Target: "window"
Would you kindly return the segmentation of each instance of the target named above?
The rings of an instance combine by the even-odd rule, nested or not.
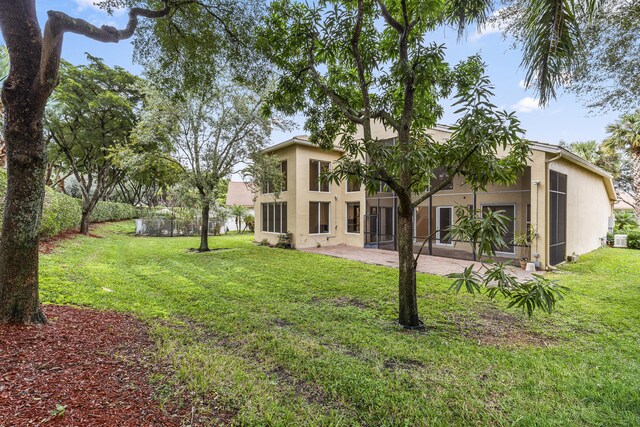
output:
[[[262,232],[285,233],[288,231],[287,222],[287,202],[282,202],[278,203],[261,203],[262,225]]]
[[[330,202],[309,202],[309,234],[329,234],[329,218]]]
[[[450,227],[453,223],[453,207],[436,207],[436,222],[437,226],[436,237],[436,242],[439,244],[448,245],[452,245],[452,240],[447,236]]]
[[[285,160],[280,163],[280,167],[283,177],[283,181],[282,185],[281,192],[287,192],[287,161]],[[274,192],[273,184],[271,182],[267,182],[263,184],[262,191],[263,194],[269,194]]]
[[[316,160],[310,160],[309,181],[309,191],[329,192],[329,182],[320,182],[320,178],[322,173],[329,170],[331,164],[328,162]]]
[[[347,179],[347,192],[356,192],[360,191],[361,187],[361,182],[359,178],[354,176],[349,176]]]
[[[447,172],[443,167],[439,167],[434,170],[434,176],[432,179],[432,187],[436,187],[450,177]],[[441,190],[453,190],[453,180],[446,185]]]
[[[510,253],[515,253],[515,248],[513,242],[515,234],[515,205],[494,205],[490,206],[483,206],[482,208],[483,212],[491,211],[494,212],[499,211],[503,211],[502,214],[510,219],[506,224],[507,230],[504,236],[502,236],[505,242],[505,246],[499,247],[494,247],[495,252]]]
[[[347,203],[347,233],[360,233],[360,203],[359,202],[355,203]]]

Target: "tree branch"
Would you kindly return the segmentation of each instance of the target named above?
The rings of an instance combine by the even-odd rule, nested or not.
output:
[[[83,35],[96,41],[116,43],[120,41],[131,37],[137,27],[139,17],[155,19],[169,15],[170,9],[165,0],[165,7],[160,10],[152,10],[136,7],[130,9],[128,23],[124,29],[119,30],[114,27],[105,25],[98,27],[84,20],[72,17],[60,11],[48,11],[48,17],[45,27],[42,48],[40,67],[37,82],[39,86],[46,88],[46,98],[53,89],[57,83],[58,73],[64,34],[68,32]]]

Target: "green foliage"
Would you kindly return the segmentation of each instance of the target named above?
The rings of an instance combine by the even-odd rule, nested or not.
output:
[[[283,233],[278,236],[278,240],[276,244],[275,245],[276,248],[285,249],[292,249],[292,237],[293,237],[292,233],[286,232],[288,233]]]
[[[50,161],[54,158],[64,172],[73,173],[82,189],[83,212],[90,213],[98,201],[112,192],[115,186],[122,182],[128,169],[132,169],[132,180],[153,174],[140,172],[146,168],[155,171],[148,163],[156,164],[144,155],[157,149],[157,141],[150,142],[131,137],[138,119],[137,114],[144,96],[140,79],[120,67],[110,68],[99,58],[87,54],[88,65],[75,66],[66,62],[61,63],[60,79],[47,110],[45,126],[49,144],[47,149]]]
[[[397,310],[396,269],[297,251],[278,251],[252,244],[252,236],[231,234],[210,239],[211,252],[196,255],[185,250],[197,245],[198,238],[151,239],[131,237],[132,222],[99,227],[102,239],[77,238],[61,243],[53,253],[40,257],[40,285],[42,302],[83,306],[134,314],[148,326],[153,344],[149,362],[170,364],[172,372],[154,382],[168,401],[179,402],[184,393],[216,397],[214,413],[197,411],[194,418],[213,425],[221,422],[213,417],[223,411],[233,417],[228,424],[248,426],[278,425],[289,426],[600,426],[640,426],[640,365],[640,290],[638,274],[640,251],[605,248],[582,256],[579,263],[564,265],[560,274],[547,273],[550,278],[571,289],[552,317],[536,312],[530,319],[520,310],[476,296],[446,292],[451,279],[418,273],[416,286],[426,332],[407,332],[393,325]]]
[[[637,228],[638,226],[637,220],[634,212],[629,210],[625,210],[621,211],[615,211],[615,231],[619,231],[624,229],[633,228]]]
[[[255,233],[255,219],[254,215],[250,213],[246,213],[242,218],[242,220],[244,223],[246,228],[248,228],[251,233]]]
[[[636,228],[637,229],[628,230],[626,234],[627,234],[627,240],[628,248],[633,249],[640,249],[640,229]]]
[[[567,289],[548,279],[543,276],[536,275],[524,281],[520,281],[506,269],[504,263],[482,262],[482,267],[469,266],[461,273],[456,273],[446,276],[455,280],[448,290],[458,292],[463,289],[470,293],[479,293],[483,291],[493,300],[499,293],[509,301],[508,307],[519,307],[526,311],[530,317],[537,308],[543,310],[551,314],[557,301],[561,300]],[[504,215],[502,211],[477,211],[470,207],[462,206],[456,206],[456,223],[451,226],[448,235],[452,240],[468,242],[473,246],[479,259],[495,256],[496,249],[507,244],[502,237],[506,234],[509,218]]]
[[[81,221],[82,211],[82,201],[56,191],[48,187],[45,187],[45,194],[39,236],[42,240],[51,237],[68,230],[76,230]],[[90,222],[103,222],[137,218],[143,213],[140,209],[128,204],[100,201],[96,206],[90,217]],[[0,168],[0,211],[3,209],[6,192],[6,171]],[[4,216],[0,214],[0,227]]]
[[[106,202],[98,202],[96,206],[93,210],[90,216],[90,222],[101,222],[114,221],[135,218],[139,215],[139,209],[129,204],[110,202]]]
[[[81,201],[46,187],[45,198],[39,234],[41,238],[53,237],[63,231],[77,229],[82,216]],[[126,219],[132,218],[132,215]]]

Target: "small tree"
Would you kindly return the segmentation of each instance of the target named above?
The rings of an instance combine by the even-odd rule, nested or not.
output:
[[[177,131],[174,138],[175,156],[184,169],[186,182],[198,191],[202,213],[201,238],[199,252],[209,251],[208,243],[210,206],[216,196],[215,191],[221,180],[233,173],[238,165],[261,147],[268,139],[271,129],[271,121],[262,116],[259,111],[260,99],[254,92],[219,80],[216,85],[208,86],[204,85],[197,91],[184,92],[184,98],[175,102],[174,119],[177,125]]]
[[[355,2],[321,1],[314,6],[284,0],[271,3],[271,13],[262,41],[283,74],[269,104],[287,113],[303,112],[307,119],[305,126],[310,133],[312,142],[329,149],[337,140],[346,152],[324,179],[339,181],[355,177],[364,183],[367,191],[373,194],[383,184],[388,186],[398,197],[399,323],[408,328],[419,327],[416,287],[416,262],[413,251],[413,209],[449,184],[455,176],[461,175],[473,189],[483,189],[487,183],[512,184],[524,169],[529,150],[518,121],[513,114],[500,111],[490,102],[491,90],[479,57],[470,58],[452,70],[444,60],[444,47],[424,42],[424,34],[439,25],[456,24],[462,32],[465,25],[474,20],[482,22],[486,12],[484,2],[476,7],[464,2],[426,3],[418,1],[399,1]],[[443,111],[439,100],[449,95],[454,87],[458,90],[455,103],[461,115],[447,144],[436,143],[427,130],[435,126]],[[396,134],[394,141],[380,141],[371,130],[376,120]],[[444,170],[444,177],[437,183],[433,183],[437,170]],[[504,157],[497,155],[502,149],[506,152]]]
[[[233,205],[230,209],[231,213],[234,216],[236,228],[239,234],[243,232],[243,221],[247,213],[247,208],[241,205]]]
[[[48,111],[45,126],[53,145],[52,149],[63,159],[64,167],[73,173],[82,191],[82,217],[79,231],[83,234],[89,233],[89,217],[99,200],[107,198],[124,178],[126,171],[114,158],[119,152],[134,153],[145,148],[132,143],[131,135],[136,123],[136,112],[142,99],[139,79],[121,68],[109,68],[101,59],[88,55],[89,64],[76,67],[66,62],[62,64],[59,85],[54,93],[51,107]]]

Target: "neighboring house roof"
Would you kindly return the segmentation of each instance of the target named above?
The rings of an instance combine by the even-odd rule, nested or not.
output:
[[[239,205],[253,208],[254,204],[254,195],[246,183],[242,182],[238,182],[230,181],[228,185],[226,203],[227,206]]]
[[[617,194],[617,199],[614,205],[614,209],[625,210],[634,208],[634,196],[627,192],[622,191]]]

